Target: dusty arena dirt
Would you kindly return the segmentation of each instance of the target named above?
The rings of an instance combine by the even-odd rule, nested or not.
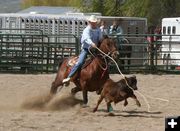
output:
[[[128,99],[129,103],[127,107],[123,107],[123,102],[116,104],[118,105],[113,105],[115,116],[109,116],[106,111],[106,106],[104,100],[98,110],[95,114],[92,111],[96,104],[98,97],[95,92],[93,93],[89,93],[89,105],[86,109],[81,107],[82,99],[82,95],[80,92],[76,94],[75,98],[70,95],[70,90],[75,85],[71,84],[69,87],[65,87],[53,97],[49,95],[50,86],[55,77],[55,74],[41,75],[22,75],[0,74],[0,131],[35,131],[33,130],[42,131],[164,131],[165,127],[165,117],[180,115],[180,75],[151,75],[135,74],[137,78],[139,91],[146,96],[148,103],[149,103],[151,112],[147,112],[147,105],[142,96],[135,92],[143,107],[137,107],[132,99]],[[111,76],[111,78],[116,81],[122,78],[122,77],[116,74]],[[169,100],[169,102],[159,100],[154,98],[160,98]]]

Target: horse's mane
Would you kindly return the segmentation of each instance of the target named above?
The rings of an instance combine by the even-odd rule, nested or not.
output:
[[[104,36],[103,37],[99,42],[97,46],[99,48],[101,44],[104,40],[108,39],[110,38],[106,35]]]

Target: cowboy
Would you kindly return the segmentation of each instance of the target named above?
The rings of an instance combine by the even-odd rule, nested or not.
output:
[[[109,28],[109,33],[108,31],[109,35],[113,35],[110,37],[116,38],[119,48],[121,48],[123,47],[119,45],[122,43],[124,42],[122,42],[123,40],[123,35],[122,37],[123,31],[123,30],[121,26],[120,27],[120,22],[122,22],[122,20],[117,21],[115,20],[114,19],[113,23]]]
[[[96,48],[98,44],[102,38],[102,34],[100,29],[97,24],[98,22],[98,20],[96,16],[95,15],[91,15],[88,19],[88,25],[83,31],[81,39],[81,54],[80,52],[78,60],[77,62],[72,68],[67,78],[66,78],[61,82],[65,83],[69,83],[74,74],[79,70],[77,69],[80,69],[84,63],[87,56],[89,52],[88,49],[92,47],[95,48]]]
[[[108,29],[105,21],[101,21],[100,29],[104,38],[108,37]]]
[[[119,25],[117,21],[113,21],[113,23],[109,28],[109,35],[119,35],[123,34],[123,30],[121,26]]]

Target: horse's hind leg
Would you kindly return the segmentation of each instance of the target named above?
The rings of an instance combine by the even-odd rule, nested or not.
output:
[[[88,99],[88,92],[85,90],[83,90],[83,107],[87,107]]]
[[[52,83],[50,91],[51,94],[55,94],[56,93],[58,88],[60,85],[63,86],[62,81],[56,81],[56,80],[53,82]]]

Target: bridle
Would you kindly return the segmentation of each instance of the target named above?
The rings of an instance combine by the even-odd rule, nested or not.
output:
[[[96,48],[98,51],[106,57],[107,57],[107,55],[111,57],[112,57],[112,55],[116,53],[119,54],[119,52],[118,52],[116,47],[114,50],[109,50],[111,49],[106,47],[107,53],[103,52],[101,51],[103,50],[98,50],[101,48]],[[110,44],[112,44],[111,42]]]
[[[98,49],[98,50],[98,51],[101,53],[97,55],[100,55],[103,60],[104,58],[105,67],[102,66],[101,63],[98,62],[98,64],[103,71],[104,71],[103,73],[104,75],[104,72],[108,69],[107,56],[110,56],[116,52],[118,51],[115,49],[111,51],[109,48],[106,48],[106,49],[108,53],[104,53],[104,52],[100,50],[99,49],[99,48],[95,48]],[[89,53],[95,58],[96,57],[92,52],[90,48],[88,48]],[[103,76],[103,75],[102,74],[102,76]]]

